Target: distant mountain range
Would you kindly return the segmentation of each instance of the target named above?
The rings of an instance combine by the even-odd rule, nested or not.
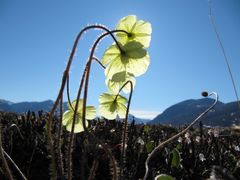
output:
[[[210,98],[204,98],[200,99],[192,99],[180,102],[168,108],[162,113],[152,120],[148,120],[139,118],[129,114],[129,120],[130,122],[134,119],[136,123],[160,124],[164,124],[176,126],[187,124],[191,122],[206,109],[213,104],[214,100]],[[230,126],[234,124],[240,124],[240,112],[238,108],[237,102],[225,103],[218,101],[214,109],[209,112],[202,120],[204,125],[217,126]],[[40,102],[26,102],[14,103],[6,100],[0,99],[0,111],[12,112],[19,113],[23,113],[29,111],[27,110],[33,111],[37,111],[42,110],[48,112],[52,107],[54,102],[52,100],[48,100]],[[64,110],[66,110],[66,103],[64,103]]]
[[[198,99],[196,100],[192,99],[181,102],[174,105],[166,109],[163,113],[159,115],[151,121],[150,120],[149,124],[170,124],[174,126],[180,126],[178,125],[188,124],[191,122],[209,107],[213,104],[214,100],[210,98],[201,98],[203,99]],[[214,108],[207,114],[202,119],[202,121],[204,125],[215,126],[224,126],[222,127],[230,126],[234,124],[240,124],[240,109],[239,111],[237,102],[226,103],[226,104],[219,101],[218,102]]]
[[[26,102],[14,103],[6,100],[0,99],[0,111],[10,112],[19,113],[24,113],[28,111],[32,111],[36,112],[41,110],[47,112],[49,112],[53,106],[54,102],[52,100],[48,100],[39,102]],[[136,124],[144,124],[150,120],[138,118],[130,114],[129,117],[129,122],[132,122],[134,119]],[[66,109],[67,111],[67,105],[66,101],[63,105],[64,112]]]
[[[19,113],[23,113],[29,111],[27,110],[34,111],[39,111],[41,110],[46,111],[50,111],[53,105],[53,101],[52,100],[48,100],[40,102],[26,102],[14,103],[6,100],[0,99],[0,111],[12,112]]]

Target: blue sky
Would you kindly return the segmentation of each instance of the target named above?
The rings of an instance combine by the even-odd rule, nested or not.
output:
[[[69,1],[63,0],[30,0],[22,1],[0,0],[0,80],[1,84],[0,93],[0,98],[15,102],[26,101],[40,101],[48,99],[55,100],[61,81],[61,77],[77,33],[85,26],[89,24],[102,24],[113,30],[120,18],[134,13],[140,19],[151,22],[153,30],[151,44],[148,50],[151,58],[151,63],[146,74],[137,78],[137,83],[134,90],[131,108],[136,116],[145,117],[152,117],[161,112],[171,105],[187,99],[198,99],[202,90],[217,91],[221,101],[228,102],[236,100],[228,71],[209,20],[207,0],[130,0],[116,1],[104,0],[100,1],[94,0],[85,1],[73,0]],[[240,5],[240,0],[213,0],[212,5],[214,18],[231,66],[239,95],[240,93]],[[72,99],[76,96],[80,78],[86,60],[93,42],[101,32],[96,30],[86,32],[79,45],[71,71],[70,85]],[[98,65],[93,64],[90,82],[88,104],[98,105],[98,96],[107,90],[104,81],[104,73]],[[99,44],[96,56],[101,57],[104,51],[112,42],[111,38],[106,38]]]

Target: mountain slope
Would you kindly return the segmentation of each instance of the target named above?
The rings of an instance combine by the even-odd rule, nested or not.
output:
[[[48,100],[40,102],[26,102],[14,103],[4,100],[0,100],[0,111],[13,112],[18,113],[22,113],[26,112],[30,110],[31,111],[38,111],[42,110],[48,112],[46,111],[50,111],[53,106],[53,102],[54,103],[52,100]],[[66,104],[65,102],[63,106],[65,110],[66,108]]]
[[[197,117],[205,110],[213,104],[214,100],[209,98],[201,98],[203,99],[193,100],[194,99],[184,101],[176,104],[166,109],[163,113],[159,115],[151,121],[150,120],[149,124],[170,124],[176,126],[185,124],[189,124],[191,122]],[[213,110],[212,110],[202,119],[204,124],[206,125],[217,126],[229,126],[233,124],[239,124],[240,122],[240,114],[238,109],[237,102],[233,102],[225,104],[219,101],[216,105]]]

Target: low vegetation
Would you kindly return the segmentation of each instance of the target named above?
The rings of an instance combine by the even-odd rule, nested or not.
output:
[[[220,175],[224,179],[240,179],[240,146],[239,133],[226,128],[224,129],[203,129],[200,122],[200,127],[192,128],[184,135],[177,140],[161,149],[155,154],[149,164],[150,171],[148,179],[152,179],[161,174],[167,174],[177,179],[206,179],[215,176],[218,180]],[[27,178],[37,180],[51,179],[51,169],[50,164],[51,160],[47,148],[47,139],[46,126],[48,114],[40,112],[37,114],[30,112],[24,115],[0,112],[0,120],[2,124],[2,138],[3,148],[9,155]],[[181,130],[172,127],[157,125],[153,126],[141,125],[135,125],[134,122],[128,125],[128,140],[126,148],[126,155],[125,164],[123,170],[123,179],[140,179],[144,177],[145,162],[148,155],[156,146],[163,141],[174,135]],[[88,135],[83,133],[76,133],[72,153],[73,158],[72,167],[73,179],[112,179],[113,175],[113,166],[108,155],[103,148],[95,139]],[[115,161],[117,169],[121,158],[121,137],[123,122],[114,120],[110,121],[103,119],[89,121],[90,126],[89,130],[107,147]],[[64,156],[67,153],[69,132],[64,129],[62,135],[61,148]],[[21,175],[15,169],[11,163],[7,160],[14,179],[21,179]],[[58,118],[54,116],[54,127],[51,134],[57,134],[58,129],[57,124]],[[1,165],[0,179],[6,179],[4,168]],[[66,158],[63,162],[64,170],[67,165]],[[64,171],[65,176],[67,171]]]

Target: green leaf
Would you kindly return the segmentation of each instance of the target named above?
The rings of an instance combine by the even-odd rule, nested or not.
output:
[[[179,151],[175,148],[174,148],[171,153],[172,154],[172,158],[171,165],[173,167],[179,168],[180,164],[180,161],[181,157]]]
[[[171,176],[166,174],[161,174],[157,176],[156,175],[155,180],[173,180],[176,179]]]
[[[154,141],[149,141],[146,145],[147,154],[148,153],[150,153],[153,149],[154,145]]]
[[[116,119],[117,115],[121,118],[124,118],[126,114],[126,107],[127,99],[124,97],[120,95],[115,95],[106,93],[104,93],[100,96],[99,101],[100,102],[99,111],[100,115],[105,118],[111,120]],[[117,98],[115,97],[117,96]]]
[[[116,34],[117,38],[117,39],[121,44],[125,44],[128,42],[133,41],[137,41],[143,45],[145,49],[146,48],[150,46],[149,45],[150,43],[152,30],[151,25],[149,22],[145,22],[141,20],[137,20],[137,17],[134,15],[130,15],[125,17],[120,20],[116,27],[117,30],[123,30],[129,33],[130,34],[127,34],[123,32],[119,32]]]

